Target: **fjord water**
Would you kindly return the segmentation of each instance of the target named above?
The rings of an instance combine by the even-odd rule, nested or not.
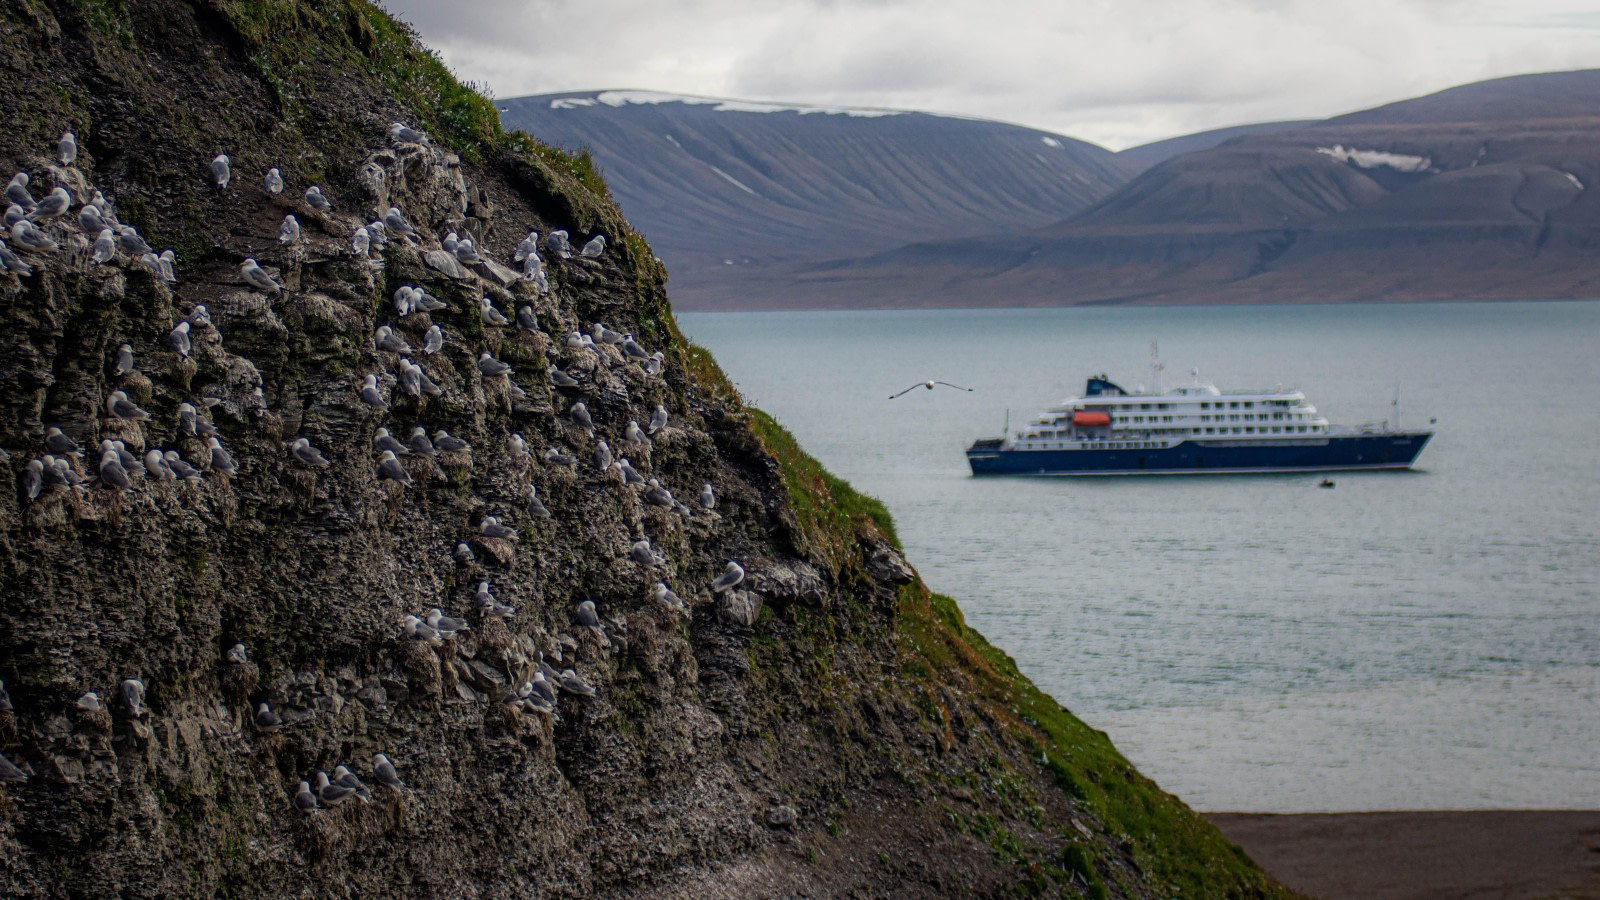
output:
[[[958,598],[969,620],[1043,688],[1114,741],[1143,771],[1199,809],[1281,811],[1600,807],[1600,319],[1600,302],[1563,303],[679,314],[684,331],[714,354],[748,401],[770,412],[833,472],[888,504],[909,558],[933,588]],[[977,436],[999,435],[1009,408],[1012,431],[1101,371],[1128,388],[1151,383],[1150,341],[1159,341],[1163,384],[1191,381],[1190,368],[1225,390],[1298,388],[1335,424],[1390,420],[1397,385],[1403,426],[1438,421],[1413,473],[1336,473],[1331,491],[1315,475],[972,479],[962,451]],[[973,392],[919,389],[891,402],[888,395],[930,377],[972,386]]]

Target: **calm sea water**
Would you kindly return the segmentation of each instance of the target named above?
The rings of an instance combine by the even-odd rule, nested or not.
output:
[[[1040,686],[1111,738],[1148,774],[1198,808],[1277,811],[1600,807],[1600,302],[1580,303],[680,314],[683,330],[714,353],[748,400],[771,412],[834,472],[888,503],[911,561],[934,588],[958,598],[971,624],[1008,651]],[[1317,489],[1318,476],[1225,476],[1071,479],[972,479],[962,451],[973,438],[1013,426],[1082,389],[1085,377],[1104,370],[1126,387],[1150,383],[1150,341],[1158,341],[1167,383],[1190,380],[1191,367],[1223,389],[1297,387],[1336,424],[1389,420],[1398,385],[1403,425],[1438,424],[1415,473],[1339,473],[1335,490]],[[972,386],[973,392],[919,390],[891,402],[887,395],[930,377]]]

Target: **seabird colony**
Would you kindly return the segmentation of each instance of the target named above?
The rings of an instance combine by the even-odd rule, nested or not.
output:
[[[58,490],[90,495],[95,481],[117,494],[158,482],[202,485],[208,477],[237,477],[241,467],[204,411],[221,401],[214,398],[177,399],[175,420],[157,419],[141,405],[151,388],[142,386],[137,403],[124,388],[136,374],[135,342],[149,365],[203,364],[222,347],[206,306],[196,304],[165,335],[172,357],[164,358],[149,334],[120,343],[109,363],[103,425],[114,433],[100,440],[98,462],[90,468],[77,441],[56,424],[46,429],[42,455],[22,462],[17,486],[23,503],[39,503]],[[99,190],[81,204],[60,184],[36,201],[29,172],[17,172],[5,188],[5,231],[0,237],[0,277],[32,278],[39,267],[78,252],[97,267],[141,268],[170,288],[178,283],[175,252],[156,253],[133,225],[119,221],[112,204]],[[396,326],[384,324],[372,335],[374,352],[394,357],[395,374],[365,371],[355,397],[381,422],[401,403],[413,431],[404,445],[377,423],[373,442],[375,477],[407,489],[418,483],[401,459],[471,454],[472,445],[439,426],[431,440],[419,420],[442,390],[424,368],[409,360],[413,347]],[[427,236],[397,205],[376,211],[371,221],[345,221],[318,185],[309,185],[302,197],[318,231],[335,235],[351,255],[382,265],[380,255],[394,239],[425,246]],[[568,440],[590,440],[601,479],[615,470],[645,503],[688,517],[696,515],[654,477],[645,479],[626,457],[615,457],[587,403],[579,398],[568,403],[566,418],[576,428],[558,426]],[[596,322],[569,335],[564,350],[591,358],[580,371],[593,372],[595,361],[613,368],[635,365],[649,378],[662,374],[664,353],[650,352],[632,335]],[[539,668],[515,690],[514,707],[553,716],[561,693],[594,698],[597,689],[572,668],[555,669],[538,652]],[[355,799],[368,803],[372,792],[342,764],[331,778],[322,770],[299,782],[291,805],[308,814]],[[557,228],[544,237],[532,230],[516,246],[510,260],[540,296],[552,290],[540,247],[562,260],[574,259],[569,233]],[[404,637],[438,647],[474,630],[471,622],[436,607],[401,620]],[[533,305],[517,307],[513,323],[480,291],[474,314],[482,325],[543,336]],[[528,518],[554,519],[531,476],[537,467],[522,434],[513,434],[508,444],[526,484]],[[456,312],[452,305],[417,285],[402,285],[393,293],[397,321],[416,313]],[[268,295],[268,302],[290,290],[278,275],[243,253],[237,269],[242,288]],[[632,419],[616,441],[646,454],[667,428],[668,411],[658,403],[645,429]],[[243,644],[235,644],[221,661],[226,682],[246,695],[256,690],[256,669]],[[117,712],[135,721],[150,715],[145,682],[131,674],[116,683]],[[287,444],[288,457],[296,464],[319,472],[336,466],[304,433]],[[483,380],[502,380],[513,396],[526,396],[513,377],[516,369],[484,349],[475,366]],[[496,599],[487,579],[480,579],[470,607],[484,618],[511,618],[516,609]],[[486,259],[474,239],[450,230],[439,247],[461,263],[479,265]],[[584,382],[556,363],[562,349],[545,341],[551,361],[544,367],[549,389],[584,391]],[[624,556],[652,573],[668,565],[664,555],[639,533]],[[494,514],[484,514],[474,539],[515,543],[521,533]],[[287,723],[263,699],[255,705],[250,725],[263,738],[280,734]],[[408,791],[390,757],[378,752],[373,759],[373,781],[394,792]],[[233,159],[219,151],[204,172],[215,190],[226,194],[233,184]],[[290,253],[307,239],[302,222],[290,211],[279,223],[275,241]],[[130,432],[138,432],[137,447],[163,435],[187,441],[188,461],[178,449],[149,448],[142,459],[128,448]],[[391,141],[435,153],[426,135],[398,121],[387,130]],[[663,580],[653,579],[649,597],[668,612],[682,612],[688,605]],[[573,470],[578,458],[554,440],[539,458],[552,470]],[[605,640],[605,626],[592,599],[575,607],[576,622]],[[427,323],[420,353],[435,358],[448,342],[439,322]],[[76,135],[67,130],[57,142],[55,158],[62,167],[75,166],[79,154]],[[733,560],[708,588],[718,594],[743,582],[745,569]],[[285,192],[286,178],[280,166],[267,168],[259,188],[273,198]],[[594,234],[577,254],[589,266],[606,252],[605,235]],[[0,755],[0,782],[24,783],[29,772]],[[81,715],[104,715],[97,692],[88,690],[74,704]],[[469,541],[457,541],[451,554],[459,566],[480,565]],[[717,506],[711,484],[703,485],[699,499],[703,515]],[[0,711],[11,712],[11,699],[0,682]],[[93,423],[76,423],[77,434],[90,433]],[[552,646],[553,660],[563,662],[559,641]],[[386,396],[391,384],[409,399]]]

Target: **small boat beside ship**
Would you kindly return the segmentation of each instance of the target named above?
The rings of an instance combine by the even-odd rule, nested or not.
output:
[[[1128,392],[1102,375],[1089,378],[1083,394],[1045,412],[1014,435],[976,440],[966,451],[973,475],[1088,475],[1312,472],[1409,468],[1432,436],[1432,430],[1391,430],[1387,424],[1350,427],[1331,425],[1299,391],[1224,392],[1198,381],[1158,393]]]

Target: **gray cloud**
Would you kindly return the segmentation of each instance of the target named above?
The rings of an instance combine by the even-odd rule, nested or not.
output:
[[[790,102],[913,108],[991,117],[1053,130],[1117,148],[1201,129],[1256,121],[1327,116],[1499,75],[1600,66],[1600,17],[1578,0],[1396,0],[1383,6],[1357,0],[1121,0],[1015,0],[991,7],[964,0],[687,0],[589,0],[583,4],[528,0],[483,0],[445,5],[431,0],[384,0],[383,6],[410,21],[461,77],[488,86],[500,96],[618,87]]]

